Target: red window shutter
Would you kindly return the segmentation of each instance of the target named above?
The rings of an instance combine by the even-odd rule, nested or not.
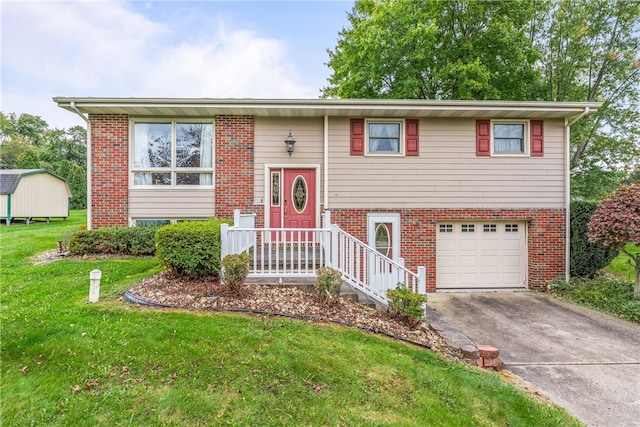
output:
[[[476,120],[476,156],[490,156],[490,120]]]
[[[364,119],[351,119],[350,128],[350,154],[354,156],[360,156],[364,155],[364,145],[365,141],[364,128]]]
[[[542,157],[544,154],[544,137],[543,120],[530,120],[530,156],[535,157]]]
[[[405,155],[408,156],[419,156],[419,120],[411,120],[407,119],[405,122],[406,129],[405,130],[405,140],[406,138]]]

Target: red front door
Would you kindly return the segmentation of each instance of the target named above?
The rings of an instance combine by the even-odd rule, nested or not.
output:
[[[286,228],[316,228],[316,182],[315,169],[271,169],[270,226]]]

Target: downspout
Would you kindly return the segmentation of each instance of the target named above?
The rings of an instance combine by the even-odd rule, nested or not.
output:
[[[70,101],[70,107],[87,123],[87,229],[90,230],[92,229],[92,172],[91,133],[91,123],[89,119],[83,114],[79,110],[76,106],[74,101]]]
[[[328,173],[329,169],[328,165],[329,159],[329,117],[326,115],[324,115],[324,155],[323,190],[324,207],[325,211],[329,209],[329,180]]]
[[[569,122],[567,118],[564,119],[565,131],[565,145],[566,149],[565,156],[565,279],[568,283],[570,279],[570,204],[570,127],[583,117],[589,114],[590,110],[587,105],[579,115]]]

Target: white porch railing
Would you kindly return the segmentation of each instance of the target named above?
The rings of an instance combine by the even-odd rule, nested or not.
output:
[[[237,210],[234,217],[234,226],[221,225],[221,256],[238,253],[246,252],[251,256],[250,277],[278,278],[291,277],[315,277],[317,269],[324,266],[331,267],[341,272],[346,282],[383,304],[387,305],[386,290],[395,288],[398,283],[403,282],[413,292],[426,293],[426,269],[419,266],[418,275],[405,268],[403,260],[393,261],[344,231],[338,225],[330,223],[330,212],[323,213],[323,229],[254,228],[254,215],[241,215]]]

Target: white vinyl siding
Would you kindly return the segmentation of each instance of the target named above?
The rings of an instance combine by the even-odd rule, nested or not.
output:
[[[373,157],[351,156],[349,149],[349,118],[330,118],[329,135],[329,199],[331,208],[395,209],[400,208],[484,208],[491,209],[514,208],[564,208],[564,126],[562,120],[545,120],[545,155],[537,158],[518,156],[492,157],[476,157],[476,128],[474,119],[421,119],[419,128],[420,155],[415,157]]]
[[[141,189],[129,188],[129,216],[134,219],[138,218],[142,219],[165,218],[207,218],[215,216],[215,191],[211,189],[183,188],[178,189],[165,188]]]

